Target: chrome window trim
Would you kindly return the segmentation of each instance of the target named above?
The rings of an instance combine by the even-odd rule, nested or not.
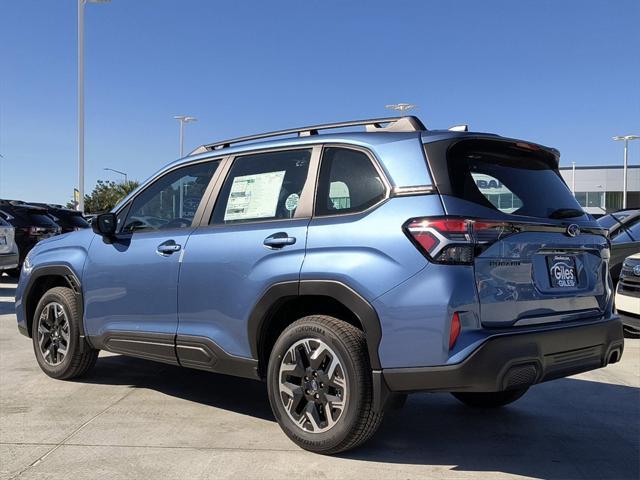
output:
[[[434,185],[419,185],[417,186],[393,187],[391,193],[391,197],[408,196],[413,196],[431,194],[438,192]]]

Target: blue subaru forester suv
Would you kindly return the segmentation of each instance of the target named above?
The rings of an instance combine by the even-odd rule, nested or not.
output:
[[[91,229],[43,240],[27,255],[15,297],[19,331],[32,338],[36,359],[47,376],[66,380],[88,373],[102,350],[203,370],[265,380],[274,415],[286,434],[303,449],[334,454],[357,446],[374,434],[386,409],[414,391],[450,392],[468,406],[497,407],[517,400],[534,384],[617,363],[623,351],[622,326],[612,309],[612,284],[607,270],[610,251],[606,232],[582,211],[558,172],[559,151],[533,143],[456,128],[452,130],[427,130],[415,116],[329,124],[244,137],[203,146],[159,171],[109,213],[98,216]]]

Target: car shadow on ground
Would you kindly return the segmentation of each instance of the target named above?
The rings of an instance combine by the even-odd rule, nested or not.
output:
[[[0,315],[7,314],[11,314],[15,312],[14,299],[16,291],[16,287],[17,279],[9,277],[0,273]]]
[[[491,410],[465,407],[447,394],[419,394],[410,396],[403,409],[388,412],[378,434],[361,448],[339,455],[352,460],[421,465],[438,465],[457,471],[500,472],[540,478],[638,478],[640,474],[638,456],[640,433],[640,388],[569,378],[543,384],[532,388],[520,401],[506,408]],[[167,365],[117,355],[101,357],[92,373],[80,382],[133,386],[153,389],[168,395],[259,418],[273,421],[264,383]]]

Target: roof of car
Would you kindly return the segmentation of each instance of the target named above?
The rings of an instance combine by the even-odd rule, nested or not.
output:
[[[368,147],[384,158],[387,169],[390,157],[394,157],[395,168],[391,168],[390,176],[400,185],[412,185],[412,181],[422,177],[420,168],[425,170],[424,175],[429,176],[424,165],[411,169],[404,168],[399,165],[406,159],[408,153],[413,152],[422,144],[457,138],[490,138],[502,141],[523,142],[522,140],[507,138],[492,133],[470,132],[466,125],[453,127],[453,130],[428,130],[418,118],[413,116],[403,116],[341,122],[309,126],[250,135],[201,145],[186,156],[169,163],[154,173],[140,188],[144,187],[151,179],[179,165],[206,159],[275,148],[290,148],[330,143],[335,144],[345,144],[362,147]],[[558,150],[526,141],[527,145],[534,145],[554,155],[556,159],[560,156]],[[117,204],[116,209],[130,198],[130,194]],[[356,127],[364,127],[365,131],[352,131]],[[320,134],[321,130],[330,132]]]

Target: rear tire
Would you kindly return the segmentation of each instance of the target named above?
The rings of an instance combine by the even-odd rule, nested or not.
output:
[[[461,402],[468,406],[479,408],[495,408],[504,406],[514,402],[523,396],[527,391],[529,387],[522,387],[524,388],[503,391],[499,392],[452,392],[452,395]]]
[[[286,435],[301,448],[321,454],[333,454],[351,449],[363,443],[373,435],[381,423],[383,415],[372,410],[373,392],[372,377],[364,333],[346,322],[324,315],[306,316],[284,329],[271,351],[267,375],[269,398],[273,413]]]
[[[38,304],[32,322],[32,338],[35,355],[38,363],[43,372],[52,378],[61,379],[69,379],[85,375],[95,364],[99,351],[92,348],[80,334],[80,326],[82,319],[77,306],[75,294],[71,289],[63,287],[56,287],[49,290],[43,295]]]

